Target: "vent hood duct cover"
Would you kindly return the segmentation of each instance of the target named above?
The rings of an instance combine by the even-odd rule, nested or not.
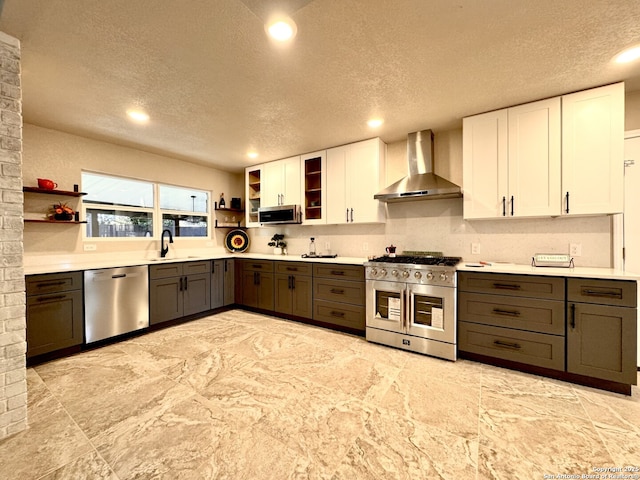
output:
[[[418,132],[410,133],[407,140],[407,155],[409,167],[409,175],[396,182],[375,195],[374,198],[382,201],[391,202],[451,198],[462,198],[461,188],[449,181],[433,173],[433,134],[430,129]]]

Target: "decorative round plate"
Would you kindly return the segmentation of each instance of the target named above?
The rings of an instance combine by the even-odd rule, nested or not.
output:
[[[225,245],[227,249],[231,252],[244,252],[249,246],[249,238],[247,234],[244,230],[234,229],[227,234],[225,238]]]

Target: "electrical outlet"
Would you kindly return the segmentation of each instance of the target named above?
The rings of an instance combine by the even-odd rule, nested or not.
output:
[[[325,249],[328,253],[329,252],[331,248],[330,246],[330,242],[326,241],[328,242],[325,242]]]
[[[580,257],[581,255],[581,251],[582,245],[578,243],[574,243],[570,244],[570,251],[569,253],[571,257]]]
[[[478,243],[472,243],[471,246],[471,253],[475,255],[479,255],[480,253],[480,244]]]
[[[84,244],[83,249],[84,247],[84,251],[96,251],[97,249],[97,245],[95,244]]]
[[[362,250],[364,251],[368,251],[369,250],[369,246],[367,242],[363,242],[362,246]]]

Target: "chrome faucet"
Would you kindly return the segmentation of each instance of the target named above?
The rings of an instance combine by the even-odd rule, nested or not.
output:
[[[168,244],[164,247],[164,240],[165,234],[169,234],[169,243],[173,243],[173,239],[171,231],[167,229],[166,229],[162,231],[161,240],[161,249],[160,254],[162,258],[166,257],[167,254],[169,250],[169,248]]]

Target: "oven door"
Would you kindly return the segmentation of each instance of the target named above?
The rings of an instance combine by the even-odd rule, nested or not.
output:
[[[456,320],[455,289],[450,287],[410,284],[407,288],[407,334],[453,344],[456,344]]]
[[[406,283],[371,280],[367,280],[366,285],[366,326],[394,332],[405,333],[405,316],[406,306],[405,301]]]

